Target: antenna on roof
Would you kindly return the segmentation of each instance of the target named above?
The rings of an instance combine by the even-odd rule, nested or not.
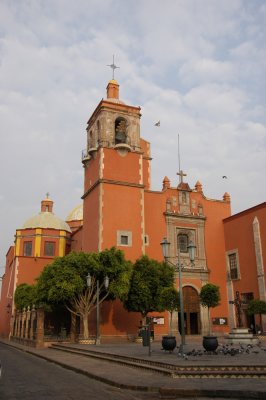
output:
[[[183,183],[183,178],[188,175],[184,173],[181,169],[180,163],[181,165],[180,156],[180,148],[179,137],[179,133],[178,135],[178,164],[179,170],[177,174],[179,177],[179,183]]]
[[[180,157],[180,147],[179,136],[179,132],[178,135],[178,162],[179,174],[181,170],[181,169],[180,162],[181,164]],[[181,175],[180,177],[180,183],[181,181]]]

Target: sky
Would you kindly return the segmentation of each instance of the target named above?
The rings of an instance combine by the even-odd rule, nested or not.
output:
[[[180,166],[187,174],[186,180],[192,189],[198,179],[202,184],[205,197],[221,200],[225,191],[231,194],[232,214],[265,202],[266,196],[265,174],[266,166],[266,124],[265,109],[266,85],[265,81],[266,61],[266,0],[106,0],[102,2],[95,0],[0,0],[0,276],[4,273],[5,256],[14,239],[15,230],[21,227],[26,220],[40,211],[40,203],[47,191],[54,202],[54,213],[64,220],[72,209],[81,202],[83,191],[83,171],[80,152],[86,147],[86,123],[101,99],[106,97],[106,87],[113,74],[110,65],[114,54],[117,67],[115,77],[120,85],[120,98],[127,103],[142,107],[141,136],[151,143],[152,161],[152,189],[161,190],[163,178],[167,175],[173,187],[178,185],[178,134],[180,146]],[[160,119],[160,128],[154,125]]]

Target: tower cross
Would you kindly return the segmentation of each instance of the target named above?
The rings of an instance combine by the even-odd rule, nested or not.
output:
[[[110,66],[108,67],[112,68],[113,72],[112,73],[112,78],[114,81],[114,73],[115,69],[119,68],[121,67],[116,66],[114,62],[114,54],[113,56],[113,63],[109,65],[106,66]]]
[[[183,183],[183,177],[188,175],[186,174],[181,170],[176,174],[179,175],[180,179],[180,183]]]

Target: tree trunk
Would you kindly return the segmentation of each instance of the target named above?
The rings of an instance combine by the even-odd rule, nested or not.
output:
[[[71,313],[71,323],[70,334],[70,338],[71,342],[75,342],[76,340],[76,318],[77,318],[75,314]]]
[[[169,333],[171,337],[172,335],[172,320],[173,312],[170,312],[170,332]]]
[[[83,318],[83,335],[84,339],[89,339],[89,335],[88,320],[88,314],[86,314],[88,313],[84,314],[82,320]]]
[[[211,336],[211,324],[210,313],[210,309],[208,306],[208,318],[209,332],[209,336]]]

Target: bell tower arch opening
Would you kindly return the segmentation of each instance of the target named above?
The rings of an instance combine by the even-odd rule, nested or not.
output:
[[[123,144],[127,143],[127,128],[128,126],[127,121],[126,119],[122,117],[118,117],[115,121],[115,145],[124,143]]]
[[[97,120],[97,139],[96,137],[97,145],[97,149],[101,143],[101,127],[100,122],[101,121]]]

